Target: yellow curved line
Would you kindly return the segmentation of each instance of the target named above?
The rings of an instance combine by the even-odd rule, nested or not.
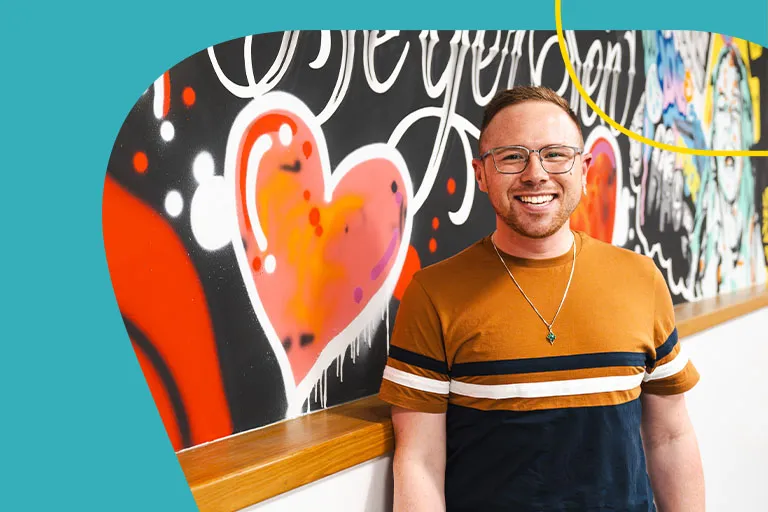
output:
[[[555,17],[558,41],[562,57],[568,73],[574,86],[589,106],[606,122],[617,130],[634,140],[662,150],[685,154],[703,156],[768,156],[768,151],[734,150],[718,150],[696,149],[671,145],[651,140],[624,127],[611,118],[594,103],[581,84],[570,61],[563,33],[561,11],[561,0],[555,0]]]

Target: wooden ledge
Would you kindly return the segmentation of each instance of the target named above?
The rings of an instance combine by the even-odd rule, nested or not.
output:
[[[178,453],[178,458],[199,509],[203,512],[214,511],[235,511],[393,451],[394,443],[389,406],[376,397],[369,397],[223,439]]]
[[[675,307],[678,332],[680,337],[688,336],[768,306],[768,285],[764,286],[757,286],[699,301],[679,305]]]
[[[391,453],[395,446],[388,405],[374,396],[313,413],[179,452],[178,458],[199,509],[203,512],[232,512],[252,505],[369,460]],[[717,297],[675,307],[679,334],[682,338],[768,306],[768,287],[756,287]]]

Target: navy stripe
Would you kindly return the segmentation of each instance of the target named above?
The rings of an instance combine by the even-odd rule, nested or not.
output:
[[[678,333],[676,328],[675,328],[663,345],[659,347],[656,351],[656,360],[657,362],[667,356],[671,353],[678,342]]]
[[[640,399],[614,406],[578,407],[532,411],[480,410],[448,404],[446,423],[447,439],[445,481],[446,510],[450,512],[481,511],[603,511],[650,512],[655,510],[640,432],[642,409]]]
[[[452,377],[461,377],[546,372],[622,366],[641,367],[646,366],[646,354],[630,352],[612,352],[606,353],[585,354],[511,360],[459,363],[453,365],[451,373]]]
[[[389,356],[398,361],[425,369],[437,372],[446,375],[448,374],[448,368],[446,363],[426,356],[391,345],[389,352]]]

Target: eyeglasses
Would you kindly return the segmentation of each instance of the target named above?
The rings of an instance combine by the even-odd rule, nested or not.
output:
[[[522,146],[504,146],[491,149],[480,156],[480,160],[485,159],[488,155],[492,156],[494,164],[498,172],[504,174],[518,174],[523,172],[527,166],[531,153],[537,153],[543,169],[550,174],[562,174],[568,172],[572,169],[577,154],[581,154],[583,150],[577,147],[564,145],[550,145],[537,150],[532,150]]]

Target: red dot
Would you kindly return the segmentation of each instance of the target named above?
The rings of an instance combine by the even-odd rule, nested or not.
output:
[[[433,230],[437,230],[439,227],[439,219],[436,217],[434,217],[432,221],[432,226]]]
[[[322,236],[323,232],[323,230],[322,226],[318,225],[315,230],[316,235],[318,236]]]
[[[316,208],[312,208],[309,214],[309,221],[312,226],[316,226],[319,224],[320,220],[320,214],[319,210],[315,207]]]
[[[310,199],[311,195],[309,190],[305,190],[303,194],[304,199],[308,201]]]
[[[450,195],[454,194],[456,190],[456,183],[454,179],[455,178],[449,178],[447,182],[447,190]]]
[[[429,242],[429,249],[432,253],[436,252],[437,248],[437,243],[435,239],[433,238],[431,238]]]
[[[252,267],[254,271],[258,271],[261,269],[262,263],[260,258],[259,257],[255,257],[252,263]]]
[[[310,142],[309,141],[305,141],[302,146],[302,149],[304,154],[306,158],[309,158],[312,152],[312,146]]]
[[[134,154],[133,161],[133,165],[136,171],[140,173],[146,172],[148,165],[148,160],[147,156],[144,152],[140,151]]]
[[[187,107],[191,107],[195,103],[196,97],[196,93],[192,87],[185,87],[182,92],[182,99],[184,103]]]

